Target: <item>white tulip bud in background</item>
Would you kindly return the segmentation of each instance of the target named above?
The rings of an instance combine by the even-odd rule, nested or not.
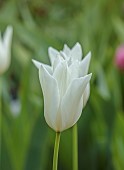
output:
[[[11,60],[11,48],[12,38],[13,30],[12,26],[8,26],[6,29],[5,33],[4,34],[2,38],[1,33],[0,31],[0,75],[2,74],[9,68]]]
[[[42,88],[44,99],[44,114],[47,124],[53,129],[57,132],[60,132],[73,126],[78,120],[81,115],[83,109],[89,97],[90,91],[90,86],[89,84],[91,77],[92,74],[88,74],[88,70],[91,57],[91,53],[87,53],[89,54],[82,60],[81,61],[82,55],[82,51],[81,47],[79,43],[75,43],[77,44],[71,49],[66,45],[64,47],[63,51],[58,52],[58,51],[50,47],[49,50],[49,55],[51,63],[51,66],[46,65],[34,60],[32,61],[39,70],[39,75],[40,83]]]

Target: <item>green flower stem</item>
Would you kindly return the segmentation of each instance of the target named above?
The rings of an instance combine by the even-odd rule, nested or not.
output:
[[[61,133],[60,132],[56,132],[56,136],[55,141],[54,150],[53,163],[53,170],[57,170],[58,164],[58,155],[59,149],[60,137]]]
[[[73,164],[73,170],[78,170],[78,135],[77,124],[75,124],[72,128],[72,134],[73,132],[72,136],[73,140],[72,138],[73,144],[73,160],[72,158]]]

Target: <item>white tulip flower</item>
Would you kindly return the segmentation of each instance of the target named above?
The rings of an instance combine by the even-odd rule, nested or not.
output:
[[[53,129],[57,132],[60,132],[73,126],[78,120],[81,115],[83,107],[84,107],[86,103],[90,92],[89,83],[92,74],[88,74],[87,75],[91,56],[91,53],[87,53],[89,54],[81,61],[82,55],[82,51],[81,47],[79,43],[77,43],[71,50],[66,44],[64,47],[63,51],[58,52],[58,51],[50,47],[49,50],[50,62],[51,60],[51,66],[46,65],[34,60],[32,61],[39,70],[39,75],[40,83],[42,88],[44,99],[44,114],[47,124]]]
[[[1,35],[1,31],[0,34],[0,75],[4,73],[9,67],[11,60],[11,48],[12,38],[13,30],[12,26],[8,26],[2,38]]]
[[[91,52],[88,53],[82,61],[82,49],[80,44],[78,43],[76,43],[74,47],[71,49],[65,44],[63,49],[64,50],[60,52],[63,57],[68,63],[69,65],[73,63],[72,62],[76,61],[77,60],[78,60],[80,64],[79,65],[80,69],[79,72],[80,76],[83,76],[87,74],[88,72],[90,62],[91,58]],[[55,49],[51,47],[49,47],[48,51],[51,63],[52,65],[54,62],[55,58],[59,55],[59,51],[58,51]],[[85,106],[88,100],[90,93],[90,85],[89,82],[85,90],[84,95],[85,96],[84,99],[83,103],[84,105]]]

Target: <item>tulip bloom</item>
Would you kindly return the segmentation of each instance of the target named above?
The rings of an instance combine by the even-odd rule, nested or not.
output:
[[[115,63],[118,68],[118,69],[123,70],[124,70],[124,45],[121,45],[121,46],[117,48],[115,58]]]
[[[49,50],[49,54],[51,65],[52,66],[49,66],[33,60],[33,62],[39,70],[39,75],[40,83],[42,88],[44,99],[44,114],[47,124],[53,129],[57,132],[62,132],[62,131],[71,127],[76,123],[81,115],[82,110],[86,103],[89,96],[89,82],[91,78],[91,74],[87,74],[89,66],[91,55],[91,53],[87,53],[89,54],[82,60],[81,61],[82,55],[82,51],[81,47],[79,43],[77,43],[71,50],[66,44],[64,47],[63,51],[58,52],[58,51],[50,47]]]
[[[3,39],[1,36],[1,32],[0,35],[0,75],[4,73],[8,68],[10,64],[11,60],[11,46],[12,38],[13,28],[10,26],[8,26],[3,36]]]

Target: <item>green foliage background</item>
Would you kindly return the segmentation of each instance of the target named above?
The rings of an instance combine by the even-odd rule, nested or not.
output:
[[[14,33],[12,47],[12,59],[11,66],[7,72],[0,78],[0,82],[2,87],[2,94],[1,99],[2,105],[1,128],[1,145],[0,170],[47,170],[52,169],[52,159],[55,133],[46,124],[43,114],[43,99],[42,92],[38,78],[37,70],[30,60],[33,58],[48,64],[49,60],[47,51],[49,46],[55,47],[60,51],[63,47],[64,43],[68,44],[71,48],[76,42],[80,42],[83,48],[84,57],[90,49],[92,56],[90,70],[93,74],[91,82],[91,95],[89,100],[78,123],[79,145],[79,170],[124,170],[124,72],[120,72],[115,66],[114,61],[115,51],[118,46],[124,42],[124,2],[121,0],[116,1],[114,0],[93,0],[89,1],[83,0],[45,0],[0,0],[0,29],[3,33],[8,24],[12,25],[14,29]],[[70,129],[62,133],[60,146],[59,159],[59,170],[72,170],[72,131]],[[21,109],[18,116],[14,116],[10,108],[11,102],[14,97],[18,99],[21,104]]]

